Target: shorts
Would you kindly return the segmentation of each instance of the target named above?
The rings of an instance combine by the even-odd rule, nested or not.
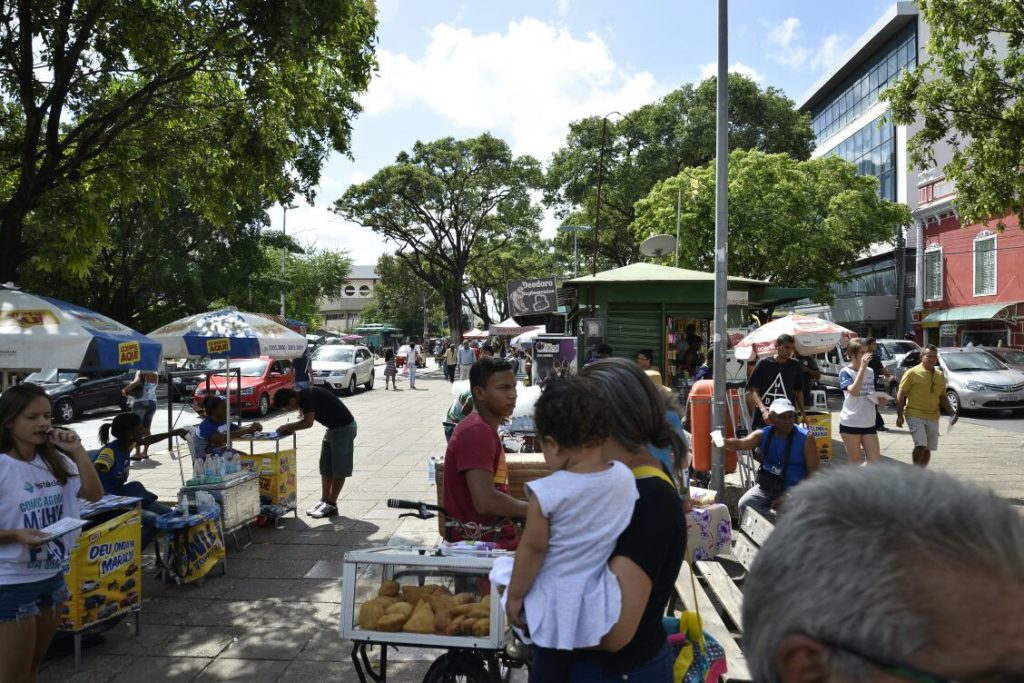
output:
[[[906,422],[912,436],[915,447],[924,447],[931,451],[937,451],[939,435],[939,423],[938,419],[927,419],[908,416]]]
[[[840,424],[839,430],[841,434],[862,435],[873,435],[877,434],[877,430],[876,426],[866,427],[856,427]]]
[[[14,621],[36,617],[40,614],[43,608],[55,607],[60,605],[69,599],[70,595],[66,586],[63,572],[59,572],[51,577],[29,583],[0,585],[0,622]]]
[[[131,412],[139,417],[142,423],[142,426],[148,430],[151,426],[153,418],[155,414],[157,406],[156,401],[150,400],[135,400],[132,405]]]
[[[354,442],[357,432],[357,425],[354,421],[348,425],[327,430],[322,441],[319,469],[322,476],[331,476],[335,478],[346,478],[352,476],[353,468]]]
[[[311,384],[308,380],[296,380],[294,386],[295,391],[299,391],[301,390],[310,388]]]

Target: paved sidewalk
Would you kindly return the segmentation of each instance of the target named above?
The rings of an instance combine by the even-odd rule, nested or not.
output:
[[[412,391],[402,379],[399,392],[385,391],[381,382],[373,391],[342,398],[358,420],[355,471],[340,498],[340,516],[329,520],[287,517],[283,529],[255,529],[255,544],[243,551],[229,550],[229,575],[212,575],[203,587],[161,584],[147,569],[143,588],[142,636],[134,639],[126,622],[108,633],[104,642],[84,651],[82,671],[73,675],[70,655],[43,664],[40,681],[302,681],[357,681],[350,659],[351,645],[338,638],[342,554],[354,548],[391,543],[436,541],[436,521],[398,520],[399,511],[386,508],[386,498],[397,497],[434,501],[437,492],[426,480],[429,456],[443,454],[445,443],[440,422],[451,400],[450,386],[434,368],[417,376],[420,390]],[[1019,435],[973,424],[960,424],[948,435],[943,433],[932,467],[987,486],[1024,507],[1024,456]],[[318,458],[323,429],[319,426],[298,433],[299,510],[304,510],[319,499]],[[164,499],[174,500],[180,483],[178,463],[160,452],[155,458],[133,467],[133,475]],[[390,656],[389,672],[396,681],[420,681],[434,653],[405,649]],[[910,462],[911,440],[905,429],[881,434],[884,456],[900,462]],[[836,467],[846,462],[841,443],[835,438]],[[269,430],[294,416],[290,415],[263,421]],[[896,416],[888,410],[885,421],[893,428]],[[833,424],[838,425],[838,403],[833,402]]]

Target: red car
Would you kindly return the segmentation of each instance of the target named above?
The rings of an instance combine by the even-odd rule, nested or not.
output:
[[[254,412],[262,416],[268,415],[274,396],[281,388],[294,388],[294,376],[290,360],[274,360],[267,357],[256,359],[231,359],[231,374],[234,379],[236,369],[241,370],[241,412]],[[224,375],[215,373],[224,371],[227,362],[223,359],[214,359],[203,369],[211,371],[208,381],[200,382],[194,393],[193,400],[194,407],[199,411],[205,397],[212,394],[225,395],[227,384]],[[238,383],[233,379],[231,383],[231,407],[233,411],[239,410],[238,401]]]

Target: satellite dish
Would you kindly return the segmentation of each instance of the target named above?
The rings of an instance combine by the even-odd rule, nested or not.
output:
[[[646,256],[659,258],[673,251],[676,247],[676,239],[673,235],[659,234],[647,238],[640,246],[640,252]]]

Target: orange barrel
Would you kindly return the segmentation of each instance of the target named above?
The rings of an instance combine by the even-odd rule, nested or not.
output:
[[[693,468],[700,472],[709,472],[712,467],[712,445],[711,441],[712,419],[713,380],[701,380],[692,385],[689,395],[692,457]],[[737,467],[737,453],[729,449],[726,453],[726,473],[735,472]],[[728,399],[733,405],[733,415],[740,416],[739,394],[727,393]],[[726,437],[733,437],[735,433],[735,426],[727,413],[726,418]]]

